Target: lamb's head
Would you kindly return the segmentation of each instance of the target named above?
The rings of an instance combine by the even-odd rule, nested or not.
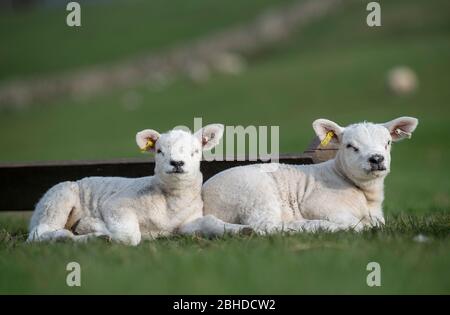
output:
[[[336,155],[336,163],[346,176],[356,183],[362,183],[378,178],[383,178],[390,172],[390,159],[391,143],[407,138],[411,137],[412,132],[416,129],[418,122],[417,118],[407,117],[401,117],[382,124],[377,124],[365,122],[350,125],[346,127],[342,127],[331,121],[324,119],[319,119],[313,122],[313,127],[318,137],[322,140],[328,136],[332,142],[338,145],[338,151]]]
[[[156,131],[148,129],[138,132],[136,136],[136,141],[141,150],[155,153],[155,172],[161,179],[166,180],[188,178],[196,177],[200,171],[200,163],[202,156],[202,150],[209,150],[218,144],[223,134],[224,125],[218,124],[213,124],[205,126],[194,134],[183,130],[174,129],[166,133],[160,134]]]

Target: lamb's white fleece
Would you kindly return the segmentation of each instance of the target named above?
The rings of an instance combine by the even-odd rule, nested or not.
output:
[[[51,188],[39,201],[31,219],[28,241],[39,241],[65,239],[84,241],[92,237],[102,236],[125,244],[136,245],[144,238],[153,238],[174,233],[185,227],[183,233],[223,234],[224,231],[239,232],[242,227],[225,223],[210,216],[203,219],[202,207],[203,203],[201,198],[202,176],[200,169],[201,151],[214,147],[223,135],[223,126],[215,124],[205,127],[193,135],[183,130],[174,130],[161,135],[157,132],[149,129],[139,132],[136,136],[137,145],[142,149],[155,152],[155,175],[141,178],[101,177],[89,177],[77,181],[60,183]]]
[[[280,165],[276,168],[263,168],[261,164],[232,168],[217,174],[205,183],[202,190],[205,214],[210,214],[230,223],[247,224],[260,233],[269,233],[277,231],[315,231],[321,229],[332,231],[351,228],[357,230],[372,226],[378,226],[385,223],[382,207],[384,196],[384,179],[390,170],[390,158],[391,142],[410,137],[419,122],[416,118],[402,117],[384,124],[362,123],[354,124],[344,128],[329,120],[319,119],[312,124],[317,136],[322,140],[329,134],[332,140],[339,148],[335,158],[326,162],[314,165]],[[266,169],[278,169],[267,173]]]

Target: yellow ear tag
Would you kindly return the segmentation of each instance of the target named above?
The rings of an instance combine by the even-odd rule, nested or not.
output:
[[[146,144],[144,148],[141,149],[142,152],[145,152],[149,150],[147,149],[153,148],[154,144],[154,142],[150,139],[148,139]]]
[[[326,137],[321,141],[321,145],[323,146],[327,146],[329,142],[330,142],[334,135],[334,132],[333,131],[329,131],[328,133],[327,131]]]

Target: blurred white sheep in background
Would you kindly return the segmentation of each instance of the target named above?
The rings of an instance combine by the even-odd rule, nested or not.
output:
[[[398,95],[406,95],[411,94],[417,90],[418,86],[418,78],[415,72],[411,68],[404,66],[398,66],[388,71],[387,83],[390,90],[394,93]]]

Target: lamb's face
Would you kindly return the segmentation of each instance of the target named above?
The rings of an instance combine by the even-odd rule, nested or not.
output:
[[[392,142],[395,142],[405,138],[409,138],[417,126],[418,122],[417,118],[407,117],[401,117],[383,124],[363,123],[354,124],[344,128],[331,121],[324,119],[318,119],[313,123],[313,127],[316,133],[321,140],[325,139],[327,134],[332,135],[331,141],[338,145],[339,149],[336,156],[337,163],[346,176],[356,182],[363,182],[386,176],[390,170],[390,164],[391,158],[390,154]]]
[[[343,133],[338,154],[344,170],[349,174],[351,178],[362,180],[384,176],[388,174],[390,170],[390,154],[392,138],[389,132],[384,126],[368,123],[362,123],[348,126]]]
[[[137,133],[136,137],[136,141],[141,150],[155,153],[155,172],[161,179],[166,180],[197,177],[200,171],[200,163],[202,156],[202,150],[209,150],[218,144],[223,134],[223,125],[217,124],[212,124],[205,127],[193,134],[182,130],[172,130],[161,135],[157,132],[151,129],[147,129]]]
[[[194,175],[199,171],[200,162],[202,155],[202,144],[198,138],[187,132],[180,130],[173,130],[167,133],[162,134],[156,143],[155,148],[155,172],[161,175]]]

